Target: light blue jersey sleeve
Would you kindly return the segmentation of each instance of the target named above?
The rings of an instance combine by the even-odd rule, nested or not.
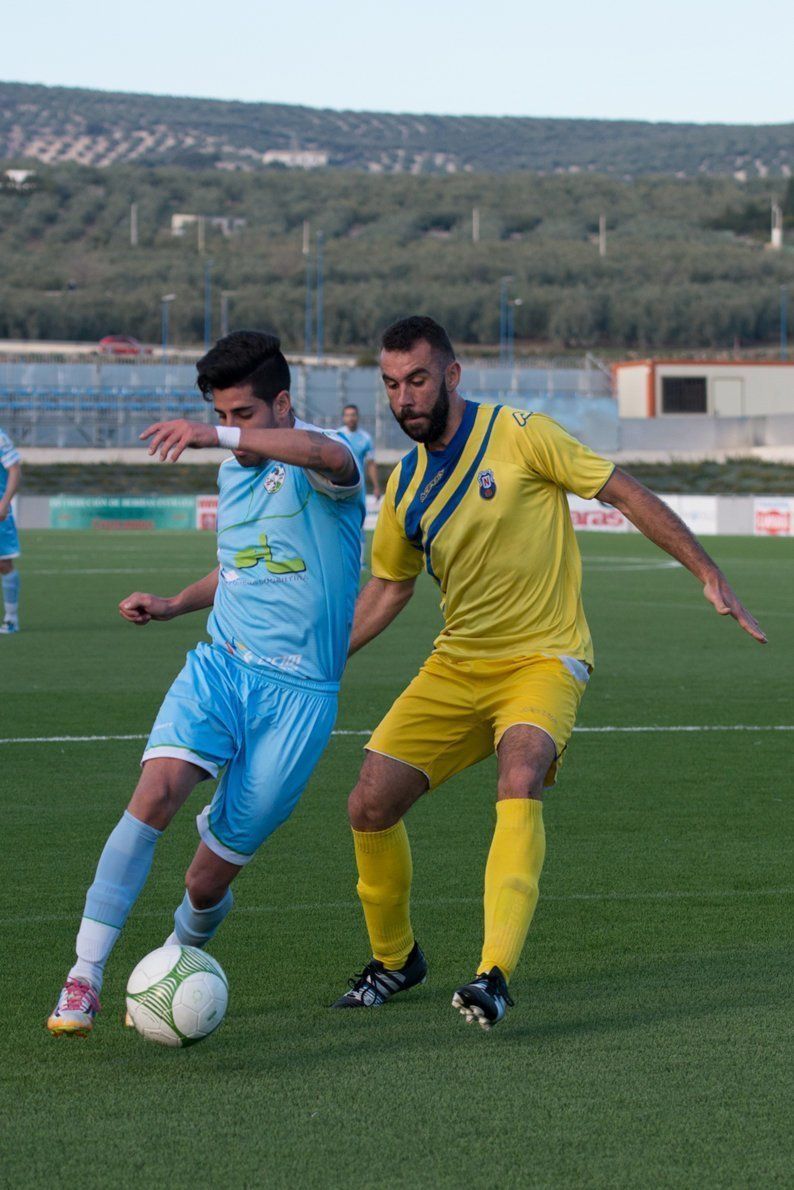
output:
[[[256,468],[244,468],[233,457],[222,464],[219,474],[218,538],[219,582],[208,626],[213,641],[246,664],[273,669],[310,684],[338,684],[345,665],[359,577],[362,512],[360,475],[350,487],[340,487],[317,473],[280,463],[267,462]],[[298,421],[295,428],[323,431]]]
[[[5,432],[0,429],[0,496],[2,496],[6,489],[8,481],[7,473],[9,468],[20,462],[20,457],[18,452],[11,440]]]

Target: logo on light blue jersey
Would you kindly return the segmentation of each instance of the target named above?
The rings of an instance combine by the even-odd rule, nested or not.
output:
[[[279,491],[282,487],[286,478],[286,470],[284,466],[280,464],[276,464],[266,474],[264,480],[264,488],[268,494],[273,494]]]

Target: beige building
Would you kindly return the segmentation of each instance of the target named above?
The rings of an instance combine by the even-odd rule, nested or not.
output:
[[[644,360],[618,363],[613,366],[613,384],[620,418],[653,418],[694,414],[730,418],[794,414],[794,362],[768,361]]]

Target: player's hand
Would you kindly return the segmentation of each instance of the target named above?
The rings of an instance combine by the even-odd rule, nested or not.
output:
[[[185,419],[177,419],[169,421],[153,423],[140,436],[141,440],[151,439],[148,452],[151,456],[159,453],[160,460],[176,462],[187,447],[197,448],[218,447],[218,437],[215,427],[204,423],[191,422]]]
[[[0,502],[0,522],[5,521],[8,516],[10,511],[10,507]]]
[[[742,604],[726,580],[720,573],[705,583],[703,592],[705,597],[715,608],[720,615],[731,615],[747,633],[760,643],[767,644],[767,637],[756,620]]]
[[[119,603],[119,610],[122,617],[131,623],[139,625],[148,624],[151,620],[162,621],[171,619],[175,614],[172,600],[146,593],[134,592]]]

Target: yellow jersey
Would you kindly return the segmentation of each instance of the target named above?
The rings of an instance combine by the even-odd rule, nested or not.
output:
[[[399,582],[416,577],[423,567],[440,585],[444,627],[434,644],[439,653],[468,660],[508,657],[521,658],[540,653],[573,657],[593,665],[592,643],[581,600],[581,560],[567,503],[566,490],[588,499],[594,497],[608,480],[615,466],[575,439],[550,417],[504,406],[490,406],[467,401],[461,425],[443,451],[430,451],[417,444],[391,474],[375,530],[372,558],[372,576]]]

